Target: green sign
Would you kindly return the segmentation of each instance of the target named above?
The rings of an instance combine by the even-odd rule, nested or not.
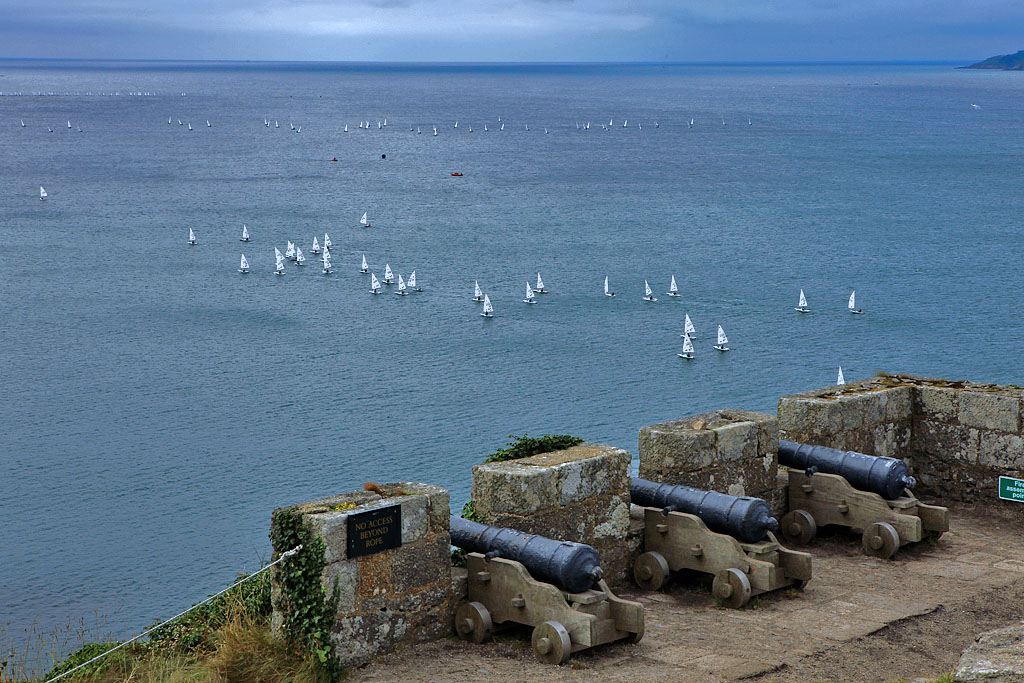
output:
[[[998,494],[1000,499],[1020,502],[1024,502],[1024,480],[1003,476],[999,476],[999,492]]]

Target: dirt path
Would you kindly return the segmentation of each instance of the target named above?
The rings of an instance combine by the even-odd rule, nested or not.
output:
[[[615,644],[575,654],[568,664],[557,669],[537,663],[529,647],[529,631],[505,633],[480,646],[452,639],[408,648],[351,673],[350,681],[548,681],[553,678],[586,681],[749,681],[787,683],[827,680],[837,683],[864,683],[936,677],[953,669],[961,652],[980,632],[1024,619],[1024,506],[996,508],[953,508],[951,531],[934,544],[923,543],[901,549],[894,560],[875,560],[860,553],[859,538],[842,531],[817,540],[808,548],[814,555],[814,578],[803,593],[783,591],[756,599],[744,610],[716,609],[708,589],[709,580],[682,576],[661,593],[643,593],[634,588],[619,593],[645,603],[647,633],[639,645]]]

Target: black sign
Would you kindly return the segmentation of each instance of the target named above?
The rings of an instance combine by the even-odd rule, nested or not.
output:
[[[348,516],[348,528],[347,557],[352,558],[371,554],[401,546],[401,505],[394,505]]]

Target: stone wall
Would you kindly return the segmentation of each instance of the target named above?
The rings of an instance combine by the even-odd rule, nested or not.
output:
[[[402,482],[379,487],[383,495],[370,491],[359,491],[316,500],[298,506],[300,513],[310,521],[317,535],[324,540],[326,565],[321,578],[326,587],[338,586],[340,596],[332,636],[342,666],[357,666],[394,649],[400,644],[425,641],[447,636],[451,633],[454,616],[453,580],[450,559],[449,493],[443,488],[419,483]],[[401,507],[401,547],[352,558],[348,557],[348,520],[350,516],[392,505]],[[282,616],[275,612],[274,623],[278,629]]]
[[[472,496],[477,513],[483,516],[488,524],[507,527],[552,538],[589,544],[598,551],[606,580],[613,585],[624,582],[632,566],[626,540],[629,524],[629,465],[632,457],[627,450],[591,443],[584,443],[575,447],[521,459],[477,465],[473,467]]]
[[[841,386],[835,386],[780,398],[778,412],[781,437],[790,440],[903,459],[919,481],[919,491],[953,499],[970,500],[979,497],[993,498],[998,475],[1024,477],[1024,435],[1021,414],[1024,409],[1024,388],[897,375],[874,378]]]
[[[783,505],[782,492],[777,483],[778,419],[768,414],[738,410],[719,410],[644,427],[639,432],[639,477],[671,484],[679,484],[736,495],[764,498],[774,510],[779,511]]]

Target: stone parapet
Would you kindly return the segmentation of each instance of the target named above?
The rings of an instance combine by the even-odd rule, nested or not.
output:
[[[778,410],[781,437],[789,440],[904,459],[920,482],[920,490],[950,498],[968,500],[993,492],[999,474],[1018,477],[1024,475],[1024,389],[1019,387],[896,375],[880,377],[780,398]]]
[[[782,490],[777,486],[778,419],[774,416],[757,412],[737,410],[719,410],[643,427],[639,434],[639,477],[670,484],[679,484],[736,495],[764,498],[775,510],[781,507]]]
[[[600,444],[584,443],[570,448],[520,459],[473,466],[472,496],[476,512],[489,524],[511,528],[556,539],[590,544],[598,551],[606,578],[612,585],[624,582],[631,567],[626,539],[629,523],[629,464],[632,456],[625,450]]]
[[[339,663],[344,666],[358,666],[405,643],[421,642],[447,636],[451,633],[454,613],[453,579],[450,560],[449,493],[444,488],[413,482],[402,482],[379,486],[379,492],[358,491],[316,500],[297,506],[297,510],[312,526],[317,536],[324,540],[326,564],[320,578],[328,591],[337,585],[339,600],[332,635]],[[350,517],[396,505],[400,510],[400,546],[349,558],[349,521]],[[275,624],[280,624],[280,615],[275,612]]]

